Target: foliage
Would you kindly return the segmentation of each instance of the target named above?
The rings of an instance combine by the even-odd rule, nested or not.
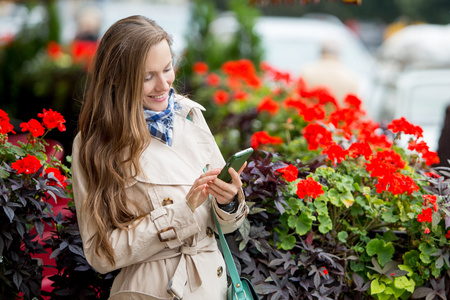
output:
[[[226,37],[222,35],[218,36],[212,29],[212,25],[219,13],[215,6],[211,1],[203,0],[195,0],[192,5],[192,9],[189,30],[185,38],[187,45],[183,56],[178,67],[176,86],[180,90],[184,93],[191,93],[195,87],[195,83],[191,83],[192,68],[193,64],[198,61],[203,61],[207,63],[210,69],[216,69],[227,60],[232,59],[246,58],[258,63],[262,57],[262,49],[260,43],[260,38],[253,32],[253,28],[260,11],[252,7],[244,1],[234,0],[228,3],[228,12],[232,14],[236,21],[237,27],[235,31],[228,33]]]
[[[53,281],[53,288],[49,296],[53,299],[108,299],[110,287],[118,271],[105,274],[101,274],[95,271],[88,263],[84,255],[75,209],[73,203],[68,207],[69,215],[56,226],[56,230],[50,239],[46,240],[46,248],[50,248],[53,252],[50,256],[55,258],[58,273],[49,278]]]
[[[356,299],[409,299],[418,287],[428,288],[432,278],[447,279],[450,231],[446,230],[450,224],[448,210],[448,175],[443,168],[434,170],[430,167],[438,162],[437,154],[431,151],[422,139],[422,129],[402,118],[395,120],[384,129],[365,116],[361,101],[354,95],[350,95],[340,104],[327,89],[307,87],[302,81],[262,63],[259,74],[248,60],[224,62],[219,72],[196,72],[199,87],[196,97],[210,102],[214,109],[213,126],[221,149],[232,151],[250,145],[257,150],[243,174],[246,196],[251,206],[248,220],[235,236],[234,254],[239,258],[243,273],[251,278],[259,293],[269,299],[287,298],[300,299]],[[402,136],[410,140],[404,148],[396,144]],[[283,256],[285,264],[269,262]],[[437,295],[443,292],[436,286],[432,287]],[[234,122],[227,122],[227,114]],[[415,296],[425,294],[419,291]]]
[[[0,42],[0,92],[3,108],[16,123],[33,118],[36,112],[48,107],[55,109],[68,117],[66,125],[69,134],[62,134],[58,131],[51,131],[47,137],[57,140],[61,143],[66,153],[70,155],[73,135],[80,106],[80,101],[85,82],[88,66],[97,47],[97,43],[88,41],[74,41],[66,45],[58,43],[58,22],[55,10],[56,1],[49,1],[45,5],[47,12],[47,21],[30,26],[25,23],[22,29],[18,34]]]
[[[0,237],[0,279],[0,294],[7,299],[12,299],[21,294],[27,299],[41,296],[42,266],[37,259],[33,259],[33,255],[46,252],[39,240],[38,234],[42,239],[45,224],[52,226],[52,222],[62,219],[61,215],[54,216],[51,203],[58,201],[59,197],[66,197],[65,189],[67,177],[60,173],[68,170],[54,155],[48,157],[45,150],[46,143],[44,137],[48,132],[54,128],[65,130],[63,118],[58,113],[50,110],[38,115],[43,118],[42,123],[32,119],[30,122],[20,124],[24,131],[29,131],[27,144],[18,141],[18,145],[14,145],[8,142],[8,133],[14,133],[8,115],[0,109],[0,204],[2,208],[0,212],[0,226],[2,230]],[[62,149],[55,148],[54,153]]]

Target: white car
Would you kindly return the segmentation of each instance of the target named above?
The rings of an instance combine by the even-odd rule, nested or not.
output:
[[[421,127],[424,131],[423,135],[425,140],[432,151],[438,151],[438,143],[443,125],[445,116],[446,109],[450,104],[450,69],[425,69],[406,71],[400,74],[395,84],[395,90],[386,90],[383,99],[386,101],[379,106],[383,108],[380,112],[381,117],[386,124],[393,119],[404,117],[410,122]]]

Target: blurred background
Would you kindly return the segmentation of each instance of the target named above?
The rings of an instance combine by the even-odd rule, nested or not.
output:
[[[369,117],[383,125],[401,116],[424,129],[424,136],[431,149],[436,152],[444,123],[446,108],[450,103],[450,0],[371,0],[353,1],[299,0],[284,1],[204,0],[170,0],[162,1],[140,0],[100,0],[96,1],[66,0],[29,1],[0,1],[0,108],[6,111],[15,122],[16,132],[20,132],[19,123],[34,118],[44,108],[59,111],[67,120],[67,132],[50,135],[63,144],[66,154],[70,154],[89,63],[96,48],[96,44],[108,27],[121,18],[136,14],[141,14],[153,19],[172,35],[177,74],[176,90],[187,95],[195,95],[195,86],[192,82],[192,65],[199,61],[207,62],[210,70],[217,70],[225,61],[243,58],[250,59],[258,67],[262,61],[283,72],[288,72],[295,78],[301,77],[310,85],[328,85],[339,99],[348,91],[357,94],[361,99]]]

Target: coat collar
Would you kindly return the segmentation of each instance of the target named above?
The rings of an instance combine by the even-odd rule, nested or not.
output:
[[[174,124],[173,143],[171,147],[155,139],[152,139],[149,146],[143,153],[140,160],[142,171],[130,185],[134,184],[136,181],[157,184],[191,185],[203,172],[204,167],[210,163],[214,150],[215,140],[211,133],[193,122],[185,119],[191,109],[197,109],[204,110],[203,106],[183,97],[180,102],[182,106],[182,110],[175,115]]]

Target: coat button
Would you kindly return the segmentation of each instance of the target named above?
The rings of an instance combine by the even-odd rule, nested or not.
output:
[[[207,227],[206,232],[206,233],[208,237],[213,237],[214,233],[211,227]]]
[[[170,198],[165,198],[162,202],[162,206],[170,205],[173,204],[173,200]]]
[[[220,277],[221,277],[223,273],[223,269],[221,265],[217,270],[217,276]]]

